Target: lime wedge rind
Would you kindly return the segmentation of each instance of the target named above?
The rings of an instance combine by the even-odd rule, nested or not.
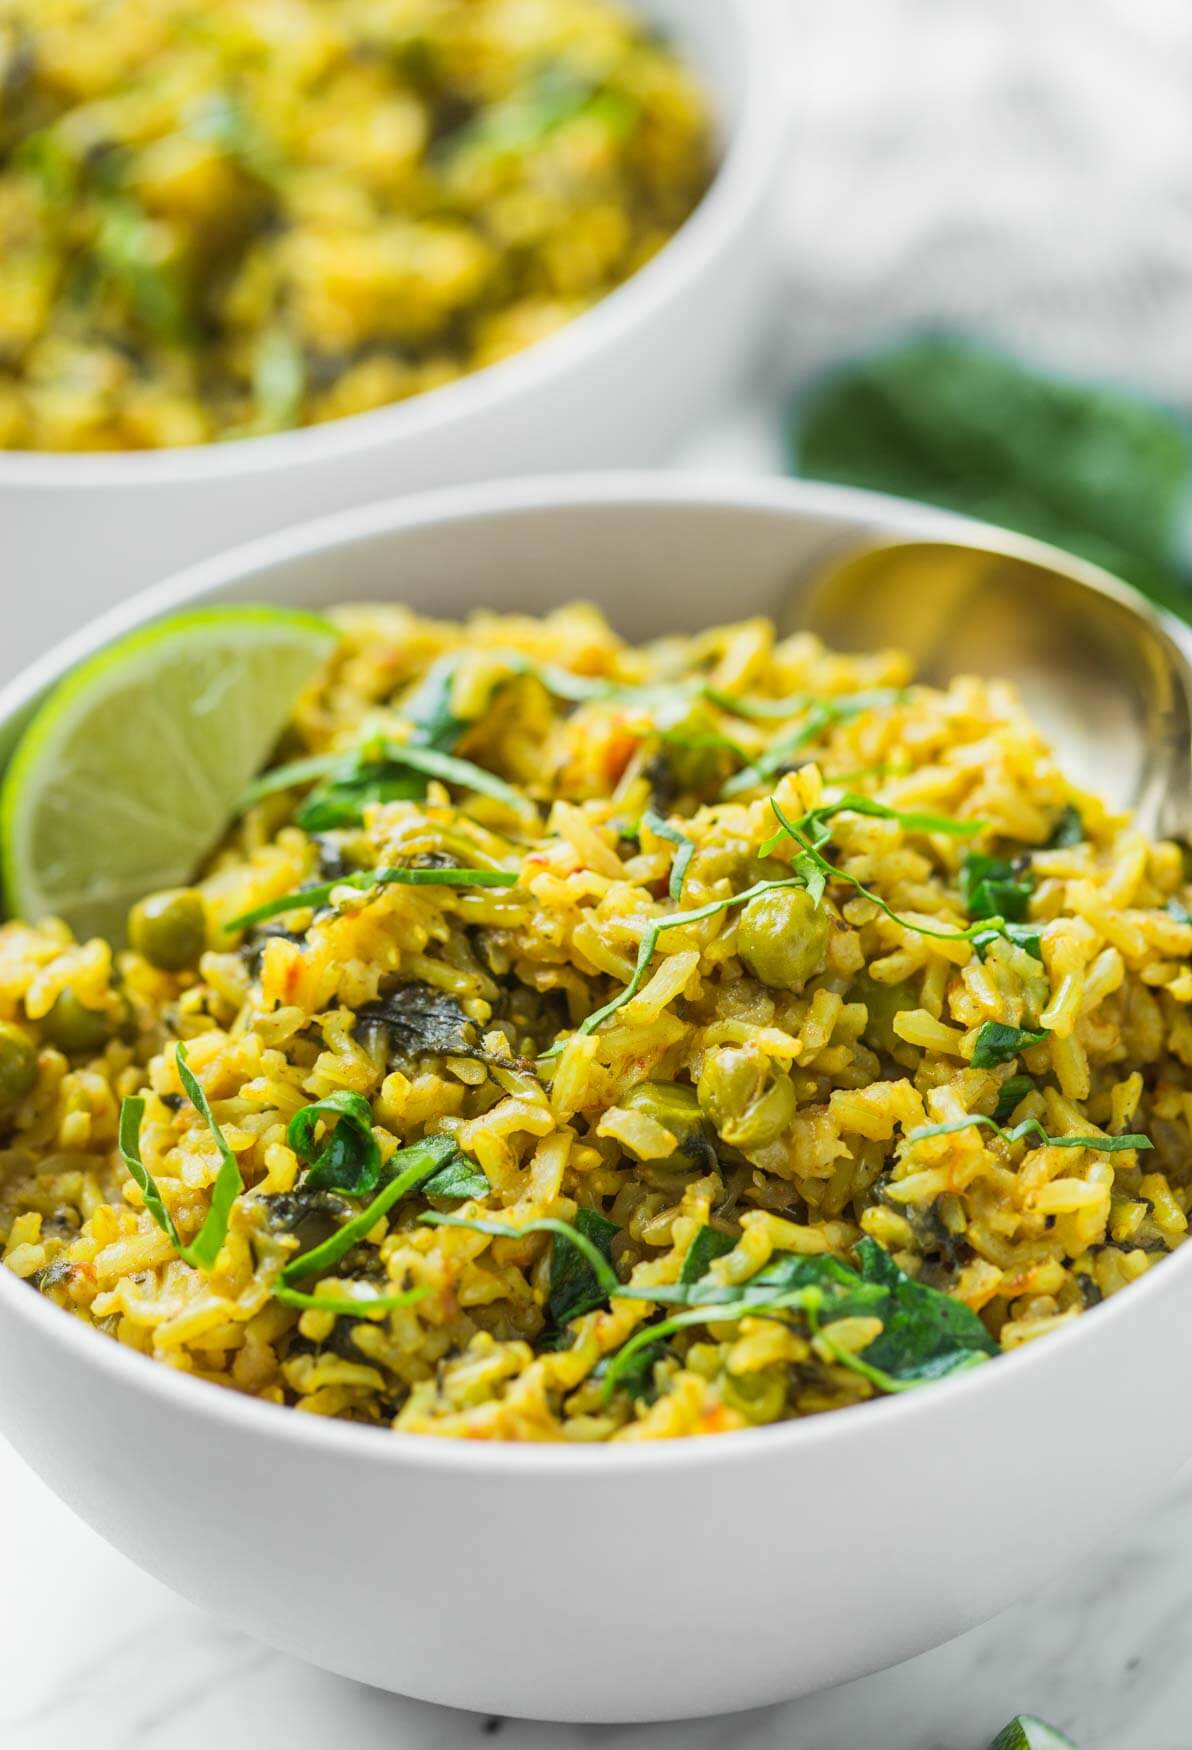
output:
[[[198,609],[141,629],[107,647],[67,676],[42,703],[18,745],[0,791],[0,870],[7,913],[31,919],[61,915],[80,935],[103,934],[119,941],[128,906],[148,890],[185,881],[224,832],[244,785],[264,763],[289,719],[299,692],[318,674],[339,635],[329,621],[303,611],[266,607]]]

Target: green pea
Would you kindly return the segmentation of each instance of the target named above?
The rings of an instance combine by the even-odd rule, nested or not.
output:
[[[6,1110],[16,1105],[35,1086],[38,1076],[37,1055],[34,1043],[21,1028],[11,1023],[0,1022],[0,1109]]]
[[[207,921],[205,905],[201,894],[192,887],[163,891],[149,896],[133,907],[129,920],[129,938],[131,946],[160,970],[180,971],[194,966],[205,949],[207,938]]]
[[[822,970],[830,926],[826,913],[813,902],[811,895],[801,888],[785,888],[758,895],[743,908],[738,926],[736,951],[757,980],[771,988],[799,992],[813,975]]]
[[[101,1051],[117,1030],[117,1022],[110,1011],[85,1006],[69,987],[61,992],[41,1024],[48,1040],[69,1056]]]
[[[790,1075],[773,1071],[763,1054],[746,1048],[726,1047],[711,1050],[706,1054],[697,1089],[699,1105],[725,1143],[744,1151],[760,1148],[776,1140],[788,1129],[798,1101]]]
[[[688,1084],[660,1081],[647,1081],[634,1087],[620,1102],[625,1108],[649,1116],[678,1138],[679,1147],[676,1152],[650,1164],[674,1169],[695,1168],[714,1163],[709,1128],[701,1111],[695,1089]]]
[[[786,1407],[787,1389],[787,1374],[784,1368],[776,1366],[737,1375],[726,1370],[720,1377],[720,1390],[726,1404],[740,1413],[751,1425],[767,1425],[780,1419]]]

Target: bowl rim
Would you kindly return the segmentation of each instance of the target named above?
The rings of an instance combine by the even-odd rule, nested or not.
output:
[[[249,1437],[295,1440],[309,1448],[389,1465],[525,1477],[563,1473],[613,1477],[662,1466],[683,1469],[819,1448],[927,1416],[960,1415],[973,1391],[1008,1391],[1027,1371],[1054,1370],[1077,1345],[1092,1342],[1110,1319],[1137,1317],[1146,1297],[1173,1296],[1192,1267],[1192,1240],[1123,1291],[1041,1340],[995,1358],[996,1368],[974,1367],[919,1390],[868,1400],[841,1413],[807,1417],[758,1428],[648,1442],[579,1444],[456,1439],[309,1415],[182,1373],[107,1336],[44,1298],[0,1263],[0,1310],[27,1326],[33,1338],[64,1347],[80,1364],[99,1369],[116,1387],[141,1388],[184,1415],[207,1417]],[[443,488],[342,511],[262,537],[179,571],[83,626],[0,689],[0,730],[76,663],[111,639],[160,615],[198,604],[218,586],[292,560],[330,552],[390,532],[542,511],[656,507],[697,513],[702,507],[779,515],[821,514],[860,535],[866,525],[927,542],[958,540],[1076,572],[1087,583],[1140,613],[1192,659],[1192,632],[1111,574],[1041,542],[945,511],[861,489],[775,477],[614,471],[537,477]]]
[[[770,0],[715,0],[725,28],[736,32],[741,58],[741,95],[707,189],[688,217],[652,259],[560,329],[514,355],[408,399],[314,425],[268,435],[161,449],[83,452],[0,449],[0,489],[85,489],[214,483],[241,476],[267,475],[291,467],[333,465],[394,442],[410,442],[516,401],[520,395],[548,390],[570,371],[582,368],[664,307],[729,248],[770,187],[787,130],[785,55],[790,30]],[[718,92],[715,74],[706,70],[702,79],[715,101]]]

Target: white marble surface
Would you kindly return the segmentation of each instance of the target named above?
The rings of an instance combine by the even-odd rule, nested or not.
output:
[[[1051,0],[1044,13],[1024,0],[989,8],[961,0],[845,0],[836,11],[796,1],[809,21],[804,113],[788,207],[792,364],[802,369],[889,326],[932,314],[992,324],[1065,355],[1120,361],[1120,370],[1171,390],[1192,385],[1186,318],[1192,231],[1186,181],[1192,138],[1186,79],[1192,64],[1192,14],[1181,0]],[[1192,1480],[1166,1506],[1131,1524],[1128,1502],[1106,1502],[1103,1552],[1002,1618],[931,1655],[839,1690],[754,1714],[665,1727],[581,1729],[489,1721],[387,1696],[304,1667],[218,1625],[144,1576],[80,1525],[0,1441],[0,1745],[5,1750],[272,1750],[457,1750],[498,1737],[503,1750],[708,1750],[728,1744],[780,1750],[978,1750],[1020,1708],[1051,1718],[1085,1750],[1189,1750],[1192,1730]],[[773,403],[761,397],[691,443],[687,462],[747,469],[779,466]]]
[[[222,1627],[139,1572],[81,1525],[0,1442],[4,1561],[0,1574],[0,1744],[10,1750],[273,1750],[481,1750],[496,1736],[499,1750],[736,1750],[981,1750],[1012,1713],[1028,1708],[1070,1730],[1083,1750],[1187,1750],[1192,1733],[1192,1481],[1166,1506],[1130,1528],[1114,1531],[1101,1554],[1024,1605],[933,1654],[841,1689],[755,1713],[666,1726],[577,1728],[488,1720],[389,1696],[316,1671]],[[1118,1505],[1106,1503],[1107,1527],[1118,1518]]]

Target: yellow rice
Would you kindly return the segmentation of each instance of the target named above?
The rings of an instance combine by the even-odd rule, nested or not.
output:
[[[330,420],[408,398],[503,358],[550,334],[636,272],[686,219],[707,186],[711,165],[710,119],[702,89],[676,55],[611,0],[118,0],[3,0],[0,4],[0,447],[49,450],[117,450],[193,444]]]
[[[299,1243],[288,1223],[303,1177],[286,1128],[296,1109],[339,1088],[365,1095],[383,1157],[426,1134],[451,1133],[491,1186],[462,1212],[510,1224],[597,1210],[618,1226],[611,1257],[622,1282],[674,1283],[695,1233],[709,1222],[734,1246],[713,1268],[722,1282],[743,1282],[776,1252],[849,1259],[868,1235],[916,1279],[966,1302],[1005,1351],[1054,1330],[1137,1278],[1184,1240],[1190,1201],[1192,927],[1180,848],[1153,842],[1067,782],[1006,685],[959,677],[943,692],[913,685],[897,653],[847,659],[760,620],[631,648],[591,608],[570,605],[537,620],[479,615],[463,627],[418,619],[399,608],[345,609],[331,670],[301,702],[279,758],[349,746],[366,732],[407,738],[406,704],[434,661],[451,658],[450,709],[464,726],[454,751],[516,786],[528,809],[431,781],[425,798],[370,805],[363,825],[311,837],[291,820],[301,789],[265,798],[237,824],[201,879],[210,943],[195,972],[163,973],[134,952],[74,941],[61,922],[11,923],[0,930],[0,1015],[38,1044],[38,1084],[7,1118],[0,1172],[0,1240],[8,1266],[73,1315],[169,1367],[304,1411],[464,1438],[601,1441],[709,1433],[835,1409],[872,1396],[876,1387],[839,1358],[863,1353],[881,1326],[865,1316],[839,1322],[829,1343],[800,1317],[699,1324],[670,1338],[641,1391],[604,1392],[598,1369],[658,1308],[617,1298],[549,1333],[550,1235],[511,1238],[424,1224],[425,1197],[404,1198],[323,1287],[425,1288],[418,1303],[363,1318],[281,1305],[272,1292]],[[662,935],[638,994],[587,1035],[579,1025],[627,985],[646,924],[675,911],[666,889],[677,847],[642,819],[651,803],[695,844],[682,895],[684,910],[740,892],[793,853],[789,840],[759,862],[779,807],[793,817],[847,792],[982,825],[970,840],[850,812],[832,819],[831,858],[906,920],[962,930],[961,859],[975,845],[1029,865],[1043,961],[1001,939],[981,958],[970,942],[926,936],[835,878],[822,901],[830,926],[821,965],[797,992],[767,987],[737,954],[740,910],[728,908]],[[630,1095],[645,1080],[692,1085],[726,1051],[793,1092],[790,1120],[772,1140],[658,1165],[675,1138]],[[146,1091],[143,1155],[184,1235],[198,1229],[219,1163],[209,1129],[182,1093],[174,1046],[181,1039],[247,1182],[213,1271],[185,1264],[148,1212],[115,1147],[120,1097]],[[393,866],[432,856],[517,872],[513,888],[341,887],[332,905],[229,936],[227,919],[346,866]],[[472,1027],[460,1055],[405,1055],[357,1024],[362,1007],[411,984],[455,997]],[[1034,1116],[1050,1136],[1145,1132],[1151,1151],[1061,1148],[971,1127],[916,1140],[914,1130],[993,1111],[1006,1080],[1031,1078],[1006,1125]],[[875,689],[875,702],[826,725],[772,777],[718,801],[725,777],[805,722],[809,703]],[[44,1018],[67,987],[88,1007],[134,1015],[95,1058],[65,1056],[45,1038]],[[991,1069],[970,1064],[977,1030],[991,1020],[1046,1033]],[[615,683],[607,695],[568,705],[539,678],[550,666]],[[791,704],[787,716],[738,718],[707,691]],[[1041,849],[1070,809],[1079,810],[1081,840]]]

